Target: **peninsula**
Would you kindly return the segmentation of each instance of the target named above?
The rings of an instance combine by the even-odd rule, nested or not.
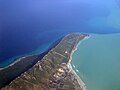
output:
[[[42,59],[41,58],[37,58],[37,56],[34,56],[34,58],[37,62],[28,70],[25,71],[20,75],[13,80],[7,85],[1,88],[1,90],[85,90],[85,86],[81,79],[76,74],[72,68],[70,63],[71,61],[73,52],[75,51],[79,42],[87,37],[89,35],[76,33],[71,33],[64,37],[57,45],[44,55]],[[23,66],[21,65],[20,64],[17,68],[21,68]],[[21,64],[24,63],[23,61]],[[2,78],[3,80],[5,79],[3,78]],[[14,72],[14,67],[13,70]],[[4,72],[4,69],[3,70]]]

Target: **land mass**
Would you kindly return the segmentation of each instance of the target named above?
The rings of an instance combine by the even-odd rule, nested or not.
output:
[[[35,56],[35,60],[38,61],[28,70],[24,72],[13,80],[9,84],[4,87],[1,88],[1,90],[85,90],[85,88],[84,84],[80,79],[75,73],[71,67],[71,65],[70,64],[73,52],[75,51],[78,44],[78,43],[86,37],[89,36],[85,34],[71,33],[73,34],[69,34],[62,39],[56,46],[47,52],[47,53],[42,59],[40,58],[36,58]],[[18,69],[22,67],[22,63],[25,63],[23,62],[17,67]],[[7,80],[5,79],[7,78],[1,78],[4,83],[3,79]],[[3,84],[0,84],[1,85],[5,84],[1,82]],[[14,67],[13,70],[14,72]]]

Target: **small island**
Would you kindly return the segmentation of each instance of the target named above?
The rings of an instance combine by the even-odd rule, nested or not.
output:
[[[59,43],[42,57],[42,59],[40,58],[35,58],[38,56],[31,57],[36,60],[36,62],[32,67],[25,71],[20,75],[13,80],[7,85],[1,88],[1,90],[84,90],[86,89],[85,85],[78,75],[75,72],[72,68],[70,62],[71,64],[72,56],[72,55],[77,48],[77,46],[79,42],[89,36],[86,34],[73,33],[66,35]],[[21,64],[24,63],[23,61]],[[23,65],[18,65],[21,66]],[[17,67],[20,68],[22,67]],[[18,61],[17,63],[19,63]],[[3,70],[4,72],[4,69]],[[13,70],[14,72],[14,69]]]

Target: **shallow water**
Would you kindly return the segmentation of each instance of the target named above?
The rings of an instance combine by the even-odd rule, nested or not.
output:
[[[76,71],[76,72],[82,79],[85,83],[87,87],[88,90],[120,90],[120,71],[119,73],[120,67],[120,40],[120,34],[102,35],[98,35],[92,34],[90,38],[86,40],[85,40],[81,42],[83,43],[79,44],[78,49],[73,55],[73,59],[72,61],[73,67]]]

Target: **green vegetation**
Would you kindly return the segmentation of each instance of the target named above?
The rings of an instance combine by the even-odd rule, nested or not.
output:
[[[4,88],[1,89],[4,90],[48,90],[52,89],[57,90],[76,90],[75,84],[76,86],[78,85],[79,90],[81,90],[80,86],[79,86],[77,81],[75,79],[74,75],[72,74],[67,66],[68,63],[72,52],[76,47],[76,46],[80,40],[84,39],[86,36],[87,35],[75,34],[77,33],[72,33],[63,38],[59,44],[45,55],[41,61],[39,60],[34,66],[24,73],[19,77],[12,81],[9,85]]]

